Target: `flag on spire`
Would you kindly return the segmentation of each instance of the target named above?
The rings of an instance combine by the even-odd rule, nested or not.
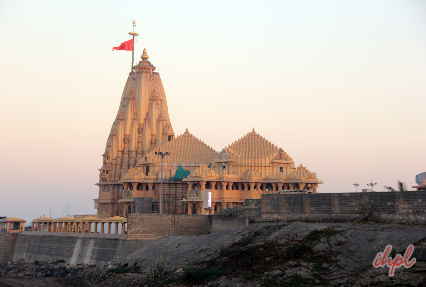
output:
[[[113,50],[120,50],[133,51],[134,43],[134,39],[132,39],[127,41],[126,41],[122,43],[121,44],[119,47],[113,47]]]

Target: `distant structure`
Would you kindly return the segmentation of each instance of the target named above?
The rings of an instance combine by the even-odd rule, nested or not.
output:
[[[416,176],[416,182],[419,186],[420,185],[426,180],[426,172],[422,172],[424,173],[421,173],[417,175]]]
[[[18,233],[25,230],[25,222],[27,222],[23,219],[12,217],[8,218],[2,217],[0,219],[0,232],[14,233]]]
[[[317,186],[323,183],[301,163],[297,168],[294,161],[287,153],[256,133],[254,129],[240,139],[218,152],[187,131],[176,138],[169,117],[166,96],[160,76],[149,60],[145,48],[141,59],[129,75],[125,85],[116,117],[107,140],[99,177],[99,198],[94,200],[99,218],[118,216],[126,217],[130,213],[142,213],[159,212],[161,168],[161,159],[158,152],[169,153],[164,159],[163,172],[165,180],[163,186],[163,213],[172,213],[205,214],[206,210],[202,206],[202,190],[210,190],[212,194],[212,206],[210,214],[227,206],[242,205],[245,199],[260,199],[262,193],[277,193],[282,190],[296,191],[317,192]]]
[[[418,186],[413,186],[413,188],[415,188],[420,191],[426,191],[426,172],[424,172],[417,175],[416,176],[416,184],[417,182]]]

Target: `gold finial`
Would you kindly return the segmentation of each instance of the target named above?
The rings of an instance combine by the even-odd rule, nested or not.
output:
[[[252,132],[255,133],[255,129],[253,128]]]
[[[186,133],[188,133],[188,128],[186,128]]]
[[[148,58],[147,51],[146,53],[146,48],[144,48],[143,53],[144,54],[140,57],[144,60],[147,60]]]

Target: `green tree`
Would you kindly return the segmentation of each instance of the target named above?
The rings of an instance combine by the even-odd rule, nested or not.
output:
[[[405,183],[400,181],[401,180],[398,180],[397,185],[397,189],[392,188],[394,187],[388,186],[384,186],[384,188],[388,191],[399,191],[403,192],[404,191],[408,191],[408,190]]]

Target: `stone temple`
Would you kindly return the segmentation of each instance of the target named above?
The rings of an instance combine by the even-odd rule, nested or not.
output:
[[[242,205],[245,199],[259,199],[263,193],[276,193],[284,191],[292,192],[299,191],[316,193],[318,185],[322,183],[315,175],[302,165],[296,166],[292,158],[283,150],[256,133],[254,129],[238,140],[218,152],[193,135],[187,130],[181,135],[175,136],[169,116],[166,95],[159,73],[155,72],[155,68],[148,59],[145,48],[141,59],[129,75],[125,85],[116,117],[107,140],[99,180],[99,198],[94,200],[100,218],[119,216],[127,217],[128,213],[159,213],[161,178],[161,156],[155,152],[170,153],[163,158],[163,199],[162,212],[170,214],[206,214],[203,204],[203,190],[209,190],[212,194],[212,206],[208,214],[212,214],[227,206]]]

